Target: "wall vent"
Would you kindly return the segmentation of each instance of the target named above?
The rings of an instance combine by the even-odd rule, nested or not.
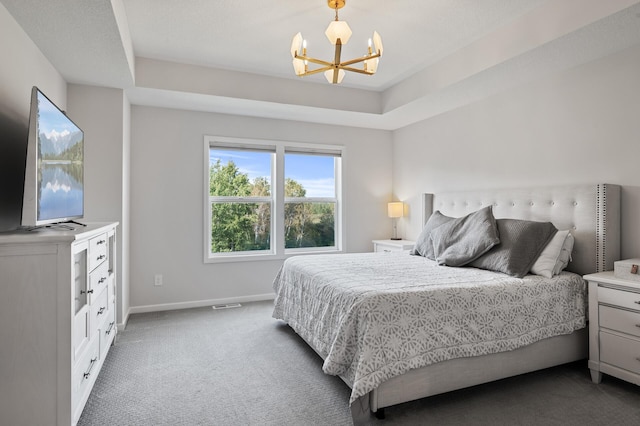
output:
[[[230,303],[228,304],[217,304],[212,306],[212,309],[217,310],[221,309],[238,308],[242,306],[240,303]]]

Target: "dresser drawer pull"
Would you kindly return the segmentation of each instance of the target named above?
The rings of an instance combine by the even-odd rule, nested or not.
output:
[[[91,371],[97,360],[97,357],[91,359],[89,369],[84,373],[83,374],[83,378],[85,378],[85,379],[89,377],[91,373]]]
[[[98,261],[103,259],[107,256],[105,255],[100,255],[95,259]]]
[[[113,329],[115,322],[116,321],[109,323],[109,328],[105,332],[106,335],[109,335]]]
[[[100,315],[105,311],[106,307],[101,307],[97,313],[97,315]]]
[[[85,294],[83,293],[92,294],[94,291],[94,289],[92,289],[87,291],[81,290],[80,289],[80,294]]]
[[[100,284],[104,282],[104,280],[105,282],[107,278],[105,277],[103,277],[98,280],[98,284]]]
[[[106,242],[106,240],[100,240],[96,242],[96,246],[97,245],[105,244]]]

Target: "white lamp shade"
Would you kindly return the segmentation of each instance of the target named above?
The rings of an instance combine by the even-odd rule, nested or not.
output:
[[[404,211],[404,204],[401,202],[391,202],[389,203],[388,204],[388,217],[392,218],[396,218],[403,217]]]
[[[302,48],[303,38],[300,32],[298,32],[294,37],[292,41],[291,48],[291,55],[294,59],[297,51],[298,55],[302,54]]]
[[[336,70],[328,70],[324,72],[325,77],[329,83],[333,83],[334,73]],[[341,83],[345,75],[345,71],[341,69],[338,69],[337,71],[338,73],[337,84]]]
[[[332,45],[336,45],[338,37],[341,41],[341,44],[344,45],[348,42],[352,34],[352,32],[346,21],[332,21],[329,25],[325,33]]]
[[[305,67],[304,60],[300,59],[293,59],[292,63],[296,74],[297,75],[299,76],[305,73]]]
[[[378,57],[371,59],[363,61],[366,65],[366,71],[373,73],[375,73],[377,70],[379,59]]]
[[[374,46],[376,50],[376,53],[380,53],[381,56],[383,52],[383,47],[381,37],[377,32],[378,31],[374,31],[373,38]]]

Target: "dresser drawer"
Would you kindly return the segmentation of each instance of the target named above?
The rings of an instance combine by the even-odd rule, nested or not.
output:
[[[91,271],[107,259],[107,234],[102,234],[89,240],[89,248],[88,252],[89,258],[89,271]]]
[[[103,289],[107,287],[108,280],[109,276],[108,269],[108,262],[103,262],[94,270],[90,273],[89,278],[89,283],[90,290],[93,290],[92,295],[93,295],[92,300],[94,300],[95,295],[99,294]]]
[[[93,300],[91,304],[91,315],[90,319],[91,331],[91,338],[97,334],[98,329],[103,329],[106,321],[109,315],[110,308],[108,302],[108,291],[106,285],[98,295],[98,297]]]
[[[639,337],[640,337],[640,312],[634,312],[601,305],[599,308],[599,319],[600,327],[602,327]]]
[[[599,334],[600,338],[600,361],[626,370],[640,375],[640,341],[626,338],[601,331]]]
[[[604,303],[636,310],[640,310],[640,294],[638,293],[604,287],[598,287],[598,299],[599,303]]]
[[[113,306],[110,306],[106,322],[105,321],[104,326],[100,331],[100,359],[104,360],[116,333],[115,314],[115,309],[113,309]]]
[[[73,418],[77,420],[80,416],[81,412],[92,386],[99,371],[99,339],[93,338],[88,349],[82,356],[78,363],[75,366],[72,375],[72,396]]]

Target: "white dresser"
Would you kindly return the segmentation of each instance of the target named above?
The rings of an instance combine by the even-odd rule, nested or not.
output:
[[[46,229],[0,233],[0,346],[0,424],[15,425],[76,425],[116,333],[116,222],[76,226],[74,230]]]
[[[612,271],[588,275],[583,278],[589,282],[589,366],[593,382],[600,383],[603,373],[640,385],[640,282],[625,280],[615,277]]]

